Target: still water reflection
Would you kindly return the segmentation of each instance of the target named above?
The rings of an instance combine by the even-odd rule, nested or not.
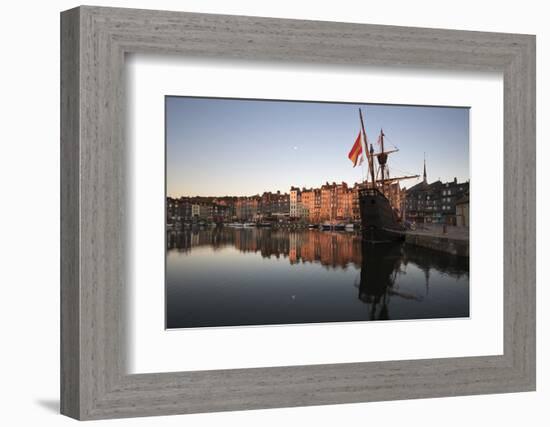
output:
[[[167,328],[180,328],[215,326],[257,325],[402,319],[469,317],[469,265],[467,259],[404,244],[374,245],[362,242],[359,234],[313,230],[278,230],[255,228],[215,228],[167,233],[166,288]]]

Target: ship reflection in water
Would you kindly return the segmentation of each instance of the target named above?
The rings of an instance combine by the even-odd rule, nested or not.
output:
[[[469,259],[398,243],[373,245],[363,242],[358,234],[312,230],[277,230],[257,228],[215,228],[167,233],[166,286],[167,328],[332,322],[378,320],[451,318],[469,317]]]

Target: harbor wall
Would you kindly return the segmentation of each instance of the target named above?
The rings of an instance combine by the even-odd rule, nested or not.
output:
[[[469,257],[469,239],[460,239],[446,236],[423,233],[407,232],[405,238],[406,243],[419,246],[424,247],[454,255]]]

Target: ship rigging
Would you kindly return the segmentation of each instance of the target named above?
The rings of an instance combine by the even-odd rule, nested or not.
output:
[[[362,160],[366,162],[368,166],[369,179],[365,180],[359,190],[359,204],[361,220],[361,226],[364,239],[373,242],[382,242],[402,239],[404,235],[404,227],[401,220],[399,198],[392,197],[392,189],[400,191],[399,182],[408,179],[419,178],[421,175],[406,175],[394,177],[390,177],[387,163],[389,155],[398,151],[397,147],[391,150],[385,151],[384,140],[385,134],[381,128],[378,140],[381,151],[375,152],[373,145],[368,143],[361,108],[359,113],[361,128],[360,135]],[[357,155],[359,150],[356,150],[354,159],[351,150],[349,157],[354,161],[354,167],[357,162]],[[376,158],[379,166],[375,167],[375,158]]]

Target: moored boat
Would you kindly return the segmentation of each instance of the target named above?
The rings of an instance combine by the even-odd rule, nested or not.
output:
[[[405,228],[398,220],[396,213],[385,195],[377,189],[367,188],[359,191],[359,204],[362,222],[361,229],[364,239],[373,242],[382,242],[403,240],[405,236],[404,232]]]
[[[363,240],[373,242],[373,243],[403,240],[405,236],[405,228],[399,218],[399,212],[400,206],[393,206],[389,198],[391,185],[396,185],[399,192],[399,181],[419,177],[419,175],[414,175],[395,177],[390,177],[386,166],[389,153],[398,152],[398,148],[386,151],[384,145],[384,133],[382,129],[377,140],[381,151],[375,152],[372,144],[367,148],[367,141],[361,109],[359,109],[359,113],[361,125],[361,131],[348,157],[354,162],[354,166],[358,163],[360,154],[368,164],[370,180],[366,180],[358,191],[359,207]],[[378,159],[378,167],[375,172],[374,158]]]
[[[238,222],[234,222],[232,223],[228,223],[227,225],[228,227],[237,228],[242,228],[243,226],[243,224]]]

